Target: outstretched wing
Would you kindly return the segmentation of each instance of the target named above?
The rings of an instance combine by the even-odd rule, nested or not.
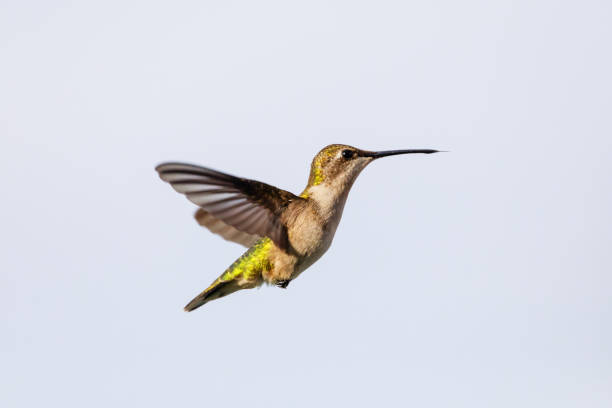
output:
[[[156,167],[161,179],[171,184],[176,191],[185,195],[191,201],[200,207],[207,213],[221,222],[240,232],[256,237],[269,237],[279,247],[287,250],[289,246],[286,226],[282,223],[280,217],[284,208],[293,201],[303,199],[291,193],[257,181],[237,177],[199,166],[181,163],[165,163]],[[230,237],[235,232],[228,229],[222,236],[243,244],[250,242],[245,235]],[[203,223],[198,219],[199,223],[209,228],[214,232],[218,232],[209,226],[209,220]],[[222,225],[216,227],[223,229]]]
[[[226,240],[240,244],[248,248],[252,246],[261,237],[258,235],[249,234],[241,231],[222,221],[202,208],[198,208],[194,216],[199,225],[205,227],[214,233],[219,235]]]

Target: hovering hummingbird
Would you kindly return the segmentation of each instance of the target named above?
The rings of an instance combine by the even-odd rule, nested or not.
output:
[[[227,295],[241,289],[253,288],[266,283],[286,288],[290,282],[322,256],[329,248],[340,220],[349,191],[360,172],[373,160],[393,155],[419,153],[430,154],[439,151],[428,149],[417,149],[374,152],[361,150],[347,145],[333,144],[322,149],[313,159],[307,186],[299,196],[261,182],[237,177],[200,166],[173,162],[161,164],[155,168],[161,179],[171,184],[174,189],[200,207],[194,215],[198,223],[227,240],[241,244],[250,248],[239,258],[206,289],[185,306],[185,311],[191,311],[210,301]]]

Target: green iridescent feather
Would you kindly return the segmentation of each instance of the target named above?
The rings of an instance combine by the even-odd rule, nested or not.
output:
[[[237,279],[249,281],[253,281],[258,279],[264,271],[270,271],[273,267],[268,255],[273,244],[270,238],[265,237],[256,242],[250,249],[233,263],[219,278],[219,282],[225,282]]]

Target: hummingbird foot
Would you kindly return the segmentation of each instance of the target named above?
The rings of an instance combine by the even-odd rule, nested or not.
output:
[[[280,280],[275,282],[275,284],[277,287],[285,289],[289,284],[291,280],[289,279],[287,280]]]

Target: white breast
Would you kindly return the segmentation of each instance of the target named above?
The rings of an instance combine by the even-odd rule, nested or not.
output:
[[[332,189],[326,188],[323,186],[313,186],[308,190],[309,198],[313,200],[316,205],[301,214],[296,223],[298,234],[291,237],[292,244],[296,250],[304,255],[296,267],[294,274],[296,276],[317,261],[329,248],[331,244],[342,215],[343,210],[348,194],[348,190],[338,194]]]

